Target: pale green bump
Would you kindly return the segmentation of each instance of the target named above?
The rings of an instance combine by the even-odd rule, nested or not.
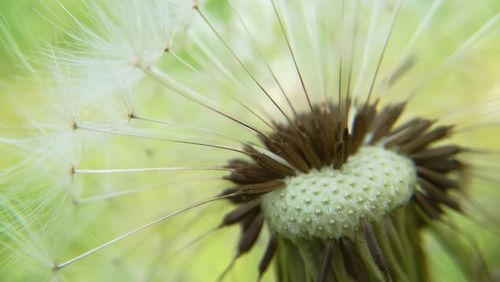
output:
[[[367,146],[362,148],[356,155],[351,156],[346,164],[339,170],[335,170],[331,167],[327,167],[285,179],[286,185],[284,189],[266,194],[263,198],[262,207],[270,228],[282,236],[292,240],[319,238],[323,239],[338,238],[351,235],[357,229],[362,218],[366,218],[373,221],[378,221],[389,212],[408,202],[416,185],[416,173],[414,165],[410,159],[380,147]],[[285,210],[279,207],[290,207]]]

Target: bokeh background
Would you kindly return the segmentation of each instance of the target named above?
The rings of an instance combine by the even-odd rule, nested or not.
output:
[[[0,245],[0,281],[41,281],[54,278],[69,281],[214,281],[233,258],[238,232],[237,227],[210,232],[230,206],[225,203],[216,203],[196,210],[131,238],[74,265],[56,276],[29,260],[12,260],[8,258],[12,251]],[[51,256],[63,259],[70,258],[167,211],[173,211],[218,192],[228,184],[220,181],[221,173],[207,172],[184,172],[172,174],[153,173],[145,175],[82,176],[75,185],[79,195],[85,198],[105,192],[128,191],[133,188],[143,192],[116,199],[72,207],[72,202],[66,199],[60,206],[71,208],[56,220],[57,229],[41,229],[40,239],[53,250]],[[422,91],[411,104],[409,116],[417,114],[436,115],[459,112],[483,101],[493,101],[500,98],[500,30],[497,24],[495,29],[479,41],[454,65]],[[498,190],[500,179],[494,172],[487,175],[497,181],[486,181],[471,177],[471,194],[487,215],[481,221],[481,225],[453,216],[456,224],[473,236],[477,247],[444,228],[442,235],[450,238],[442,243],[429,234],[425,235],[426,249],[429,253],[431,273],[435,281],[469,281],[463,270],[475,260],[474,249],[479,248],[491,270],[500,269],[500,239],[492,230],[499,230],[498,210],[496,204],[500,197]],[[148,141],[118,137],[101,139],[96,146],[89,146],[79,153],[81,167],[146,167],[186,164],[186,156],[191,156],[191,165],[208,165],[223,161],[233,155],[220,152]],[[0,0],[0,14],[19,47],[32,60],[37,62],[46,45],[64,39],[65,35],[49,23],[53,17],[70,22],[70,18],[61,7],[62,4],[77,17],[82,16],[76,1]],[[9,47],[2,43],[0,51],[0,137],[11,138],[25,137],[26,115],[43,121],[52,119],[50,111],[44,117],[44,99],[41,95],[43,85],[31,84],[27,73],[9,51]],[[431,62],[442,59],[482,24],[500,11],[500,2],[480,0],[475,6],[464,0],[447,2],[435,21],[430,37],[421,46],[421,59]],[[185,105],[182,99],[163,96],[165,90],[147,80],[140,85],[140,95],[134,98],[139,108],[155,116],[172,118],[177,121],[203,126],[207,119],[195,106]],[[457,141],[500,153],[498,125],[500,106],[493,109],[493,120],[498,124],[457,136]],[[227,277],[227,281],[256,281],[256,268],[266,241],[262,237],[258,245],[260,249],[241,258]],[[212,0],[205,3],[206,9],[222,22],[232,17],[224,0]],[[1,169],[7,169],[22,158],[16,150],[3,145],[0,149]],[[481,125],[484,117],[480,106],[455,121],[471,123],[472,128]],[[500,170],[500,156],[492,154],[488,158],[476,160],[491,171]],[[1,190],[15,182],[26,174],[15,174],[5,182],[0,180]],[[50,176],[45,184],[40,176],[32,186],[33,190],[50,185],[54,179]],[[402,26],[414,23],[418,18],[405,17],[400,21]],[[428,6],[431,0],[412,4],[416,10]],[[228,130],[232,135],[252,138],[237,130]],[[405,37],[394,38],[396,48],[403,44]],[[50,223],[51,212],[45,217],[41,216],[41,221]],[[202,234],[209,234],[199,242],[191,243]],[[273,275],[268,273],[263,281],[274,281]],[[175,69],[175,63],[167,61],[161,63]],[[151,126],[152,130],[166,130],[160,126]],[[488,115],[486,124],[492,120]],[[36,227],[45,225],[37,222]]]

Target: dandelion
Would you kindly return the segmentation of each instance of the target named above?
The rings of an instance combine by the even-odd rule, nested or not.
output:
[[[1,209],[2,277],[10,281],[40,280],[97,281],[245,281],[249,280],[294,281],[441,281],[448,279],[494,281],[497,261],[486,258],[484,253],[498,254],[491,242],[498,242],[498,221],[490,210],[499,194],[490,188],[498,183],[498,153],[480,134],[493,141],[498,133],[498,82],[477,75],[480,66],[488,76],[490,64],[474,56],[499,42],[495,35],[500,17],[496,3],[468,4],[471,11],[450,12],[461,4],[450,1],[277,1],[127,1],[77,3],[74,9],[86,15],[84,20],[64,5],[59,5],[62,16],[53,10],[44,18],[65,35],[63,42],[45,49],[42,66],[22,53],[11,37],[6,36],[11,52],[32,75],[31,86],[11,86],[23,96],[38,102],[5,111],[16,118],[17,125],[2,132],[0,144],[7,156],[2,172]],[[442,268],[439,253],[455,260]],[[471,230],[486,230],[480,241]],[[464,80],[483,81],[471,87]]]

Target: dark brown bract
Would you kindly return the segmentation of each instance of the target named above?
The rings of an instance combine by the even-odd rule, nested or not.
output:
[[[398,259],[403,248],[407,248],[411,256],[421,253],[419,232],[428,220],[438,219],[444,208],[461,209],[449,191],[461,188],[459,178],[464,174],[464,165],[456,158],[463,150],[460,146],[440,144],[452,134],[453,126],[436,126],[436,121],[423,118],[415,118],[395,126],[405,107],[404,103],[386,106],[378,111],[377,103],[361,105],[356,113],[345,111],[351,102],[344,105],[322,104],[311,107],[310,111],[297,114],[287,123],[275,123],[273,132],[259,136],[266,150],[249,144],[243,148],[250,160],[234,159],[226,166],[233,171],[225,178],[236,185],[224,192],[236,206],[234,210],[227,214],[222,222],[221,227],[238,224],[242,227],[236,258],[249,251],[258,239],[265,221],[261,205],[262,197],[267,193],[280,189],[287,189],[285,179],[327,167],[337,170],[363,146],[380,146],[411,159],[414,163],[418,184],[408,205],[389,212],[383,222],[374,222],[364,219],[358,228],[359,234],[333,240],[321,240],[312,237],[308,242],[293,242],[270,229],[272,234],[258,270],[261,276],[275,257],[280,281],[306,281],[317,279],[321,281],[341,281],[346,274],[358,281],[370,281],[382,275],[388,280],[404,281],[405,276],[416,275],[411,281],[425,277],[424,264],[420,263],[419,269],[408,270]],[[308,254],[318,263],[312,271],[304,254]],[[290,267],[298,268],[297,277],[289,277]],[[374,264],[380,273],[370,276],[366,272],[373,272]],[[401,246],[402,236],[407,245]],[[354,116],[350,125],[350,115]]]

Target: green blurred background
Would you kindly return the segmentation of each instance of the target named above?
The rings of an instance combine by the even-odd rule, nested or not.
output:
[[[500,90],[498,83],[499,56],[498,47],[500,42],[497,29],[494,35],[489,37],[473,55],[467,56],[465,60],[469,67],[456,69],[454,73],[446,74],[438,84],[430,86],[426,94],[419,96],[412,106],[412,112],[441,110],[445,107],[464,107],[468,104],[484,99],[499,96]],[[10,0],[0,0],[0,12],[19,46],[29,57],[36,59],[44,42],[55,42],[62,36],[61,32],[54,29],[42,15],[46,15],[48,11],[53,11],[57,17],[68,18],[61,10],[59,2],[70,10],[77,11],[75,1],[68,0],[62,1]],[[187,275],[189,281],[212,281],[230,260],[237,236],[237,230],[222,231],[222,235],[212,235],[210,241],[201,248],[166,260],[170,265],[168,271],[176,269],[182,273],[187,264],[192,264],[192,273]],[[455,260],[467,260],[470,253],[459,248],[446,250],[434,239],[427,235],[427,248],[431,255],[432,272],[437,281],[467,281],[460,271],[461,266]],[[16,67],[17,61],[13,59],[6,46],[2,45],[0,49],[0,80],[10,86],[4,88],[0,83],[0,118],[3,124],[17,121],[6,109],[14,101],[15,83],[23,74],[22,70]],[[148,237],[149,233],[137,239],[132,239],[130,244],[142,245],[144,241],[160,242],[173,237],[179,245],[190,240],[178,240],[183,234],[171,230],[181,229],[201,214],[210,218],[200,225],[194,227],[190,234],[191,239],[204,232],[217,223],[220,215],[210,208],[174,223],[154,236]],[[500,241],[496,235],[468,222],[459,221],[461,225],[475,235],[477,241],[492,269],[500,269]],[[452,42],[455,38],[461,38],[471,30],[500,9],[499,1],[483,1],[481,8],[476,10],[478,20],[473,23],[477,25],[454,29],[455,34],[449,35]],[[254,253],[239,261],[236,271],[228,280],[254,281],[256,265],[261,255]],[[69,281],[104,281],[97,272],[86,272],[86,268],[93,268],[90,262],[73,275],[68,275]],[[498,149],[498,134],[480,132],[473,136],[475,143]],[[116,211],[128,209],[127,205],[111,206],[115,214],[101,211],[96,212],[100,218],[108,216],[114,224],[120,226],[120,219],[116,217]],[[226,16],[227,8],[223,1],[215,0],[207,4],[213,13],[219,13],[222,18]],[[445,12],[450,15],[454,13],[453,7],[459,7],[465,2],[458,1],[451,7]],[[77,253],[91,244],[82,244],[84,246],[72,245],[75,250],[70,253]],[[147,253],[142,252],[129,259],[140,261]],[[160,199],[156,196],[143,199],[142,204]],[[478,191],[488,190],[488,184],[478,181],[477,185],[486,187]],[[121,269],[124,273],[121,279],[127,279],[134,276]],[[100,229],[107,224],[101,222],[94,227]],[[493,214],[498,215],[496,207],[491,207]],[[272,281],[272,275],[267,275],[265,281]],[[95,260],[107,260],[105,255]],[[445,95],[434,95],[443,92],[452,93]],[[81,277],[83,273],[96,276]],[[462,239],[457,244],[467,245]],[[139,152],[142,144],[136,144]],[[108,262],[115,257],[110,254]],[[130,205],[139,206],[136,201]],[[226,205],[219,208],[228,210]],[[434,46],[439,49],[447,46]],[[112,274],[103,274],[105,278]],[[458,80],[466,83],[457,84]],[[161,267],[161,262],[154,267]],[[128,153],[128,147],[123,151]],[[0,129],[7,127],[0,125]]]

